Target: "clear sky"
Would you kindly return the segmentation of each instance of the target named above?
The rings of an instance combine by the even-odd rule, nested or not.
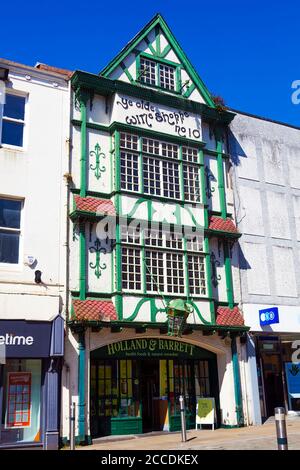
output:
[[[222,96],[228,106],[251,113],[300,126],[300,105],[293,105],[291,99],[293,80],[300,80],[300,49],[299,32],[300,4],[299,0],[199,0],[114,0],[110,1],[66,0],[59,2],[36,2],[32,0],[16,0],[12,2],[2,2],[0,9],[1,26],[0,57],[34,66],[37,61],[73,70],[78,69],[98,73],[119,51],[157,12],[161,13],[201,77],[211,92]]]

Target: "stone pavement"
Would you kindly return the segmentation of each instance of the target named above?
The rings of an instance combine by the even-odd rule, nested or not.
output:
[[[276,450],[277,448],[275,423],[271,421],[261,426],[255,426],[236,429],[218,429],[214,431],[208,430],[192,430],[187,432],[188,441],[185,443],[181,443],[181,433],[151,433],[146,435],[111,437],[98,439],[93,445],[82,447],[81,450],[188,450],[207,450],[211,449],[218,450]],[[287,424],[288,442],[290,450],[300,450],[300,418],[296,419],[288,419]]]

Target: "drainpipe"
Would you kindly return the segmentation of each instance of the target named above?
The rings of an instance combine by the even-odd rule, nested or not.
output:
[[[241,384],[239,364],[239,360],[237,350],[236,336],[233,334],[231,343],[232,359],[233,368],[234,388],[235,397],[236,411],[237,425],[240,427],[244,426],[244,420],[242,402]]]
[[[78,350],[79,354],[78,365],[78,437],[79,443],[84,443],[86,439],[85,434],[85,331],[83,328],[78,334]]]
[[[70,100],[69,119],[69,136],[66,143],[68,147],[67,155],[68,161],[68,170],[65,175],[66,187],[66,222],[65,245],[66,269],[65,274],[66,278],[65,283],[65,307],[66,323],[69,319],[69,288],[70,266],[70,249],[69,245],[70,227],[70,221],[69,217],[70,209],[70,186],[72,182],[71,169],[71,152],[72,142],[71,138],[72,132],[72,127],[71,120],[73,105],[71,83],[69,80],[69,96]]]

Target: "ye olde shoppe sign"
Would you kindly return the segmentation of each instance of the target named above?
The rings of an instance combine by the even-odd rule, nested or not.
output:
[[[175,110],[161,105],[154,104],[148,101],[129,97],[116,94],[112,120],[133,126],[164,133],[171,134],[195,140],[201,140],[201,122],[200,117],[194,114],[179,110]]]

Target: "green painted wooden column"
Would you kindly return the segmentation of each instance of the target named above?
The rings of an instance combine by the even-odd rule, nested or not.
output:
[[[227,240],[223,240],[224,258],[225,272],[226,284],[227,298],[228,304],[231,309],[234,307],[233,283],[232,278],[232,268],[231,263],[230,252],[228,242]]]
[[[204,245],[203,247],[206,254],[205,259],[206,278],[207,294],[210,299],[209,302],[210,306],[211,322],[213,325],[215,322],[215,309],[214,302],[212,299],[213,295],[212,284],[211,261],[210,248],[209,243],[209,239],[203,232],[204,238]],[[204,154],[203,150],[199,150],[199,154],[198,159],[200,166],[201,164],[200,171],[201,197],[201,201],[203,205],[204,215],[204,228],[207,229],[209,225],[209,218],[207,205],[206,180],[205,175]]]
[[[85,358],[86,354],[85,347],[85,331],[84,329],[78,333],[78,355],[79,353],[78,360],[78,439],[79,443],[83,443],[86,439],[85,426],[85,413],[86,409],[85,402]]]
[[[116,287],[117,294],[116,295],[116,308],[118,320],[123,320],[123,298],[121,294],[122,290],[122,257],[120,217],[121,215],[121,196],[120,192],[121,188],[120,161],[120,135],[119,131],[115,131],[115,168],[114,166],[115,175],[114,188],[116,192],[115,201],[116,211],[117,215],[116,232],[116,255],[115,259],[116,267],[115,271]]]
[[[235,399],[237,423],[240,427],[244,425],[244,419],[242,401],[242,396],[241,385],[240,372],[238,356],[237,349],[236,336],[232,336],[231,346],[233,370],[234,386]]]

